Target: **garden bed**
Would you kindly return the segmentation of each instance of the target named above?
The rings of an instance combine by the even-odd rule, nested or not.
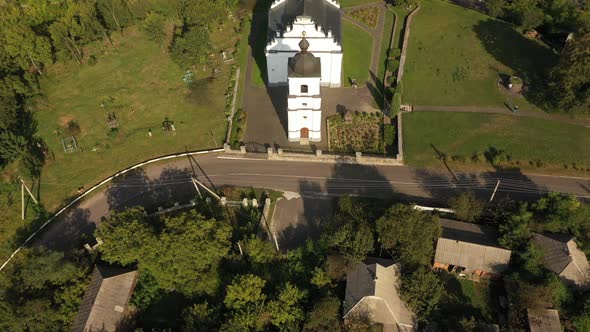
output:
[[[349,16],[371,28],[375,29],[377,25],[379,14],[379,8],[375,7],[368,7],[366,8],[362,8],[349,11],[348,14]]]
[[[342,115],[337,115],[329,117],[329,129],[330,149],[335,152],[345,152],[350,153],[354,152],[379,153],[383,153],[383,144],[381,132],[382,119],[378,112],[373,113],[353,112],[349,111],[350,117],[347,122]]]

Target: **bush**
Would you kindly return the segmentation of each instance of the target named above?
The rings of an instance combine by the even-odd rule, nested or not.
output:
[[[81,130],[79,124],[75,121],[74,120],[70,120],[67,125],[67,131],[70,136],[75,136],[80,134]]]
[[[389,53],[389,58],[391,58],[395,59],[401,56],[401,50],[398,48],[394,48],[396,49],[391,49]]]
[[[392,112],[391,116],[398,114],[401,108],[401,93],[399,92],[395,92],[393,96],[392,107],[391,112]]]
[[[395,126],[391,125],[384,125],[384,143],[387,145],[393,145],[395,141],[396,137],[396,130]]]
[[[398,69],[400,62],[397,60],[393,58],[391,58],[387,60],[387,69],[390,71],[394,71]]]
[[[395,86],[397,78],[395,75],[390,75],[387,79],[387,84],[388,82],[389,86]]]
[[[88,65],[92,66],[96,65],[97,61],[97,59],[95,55],[91,55],[88,60],[88,62],[87,60]]]

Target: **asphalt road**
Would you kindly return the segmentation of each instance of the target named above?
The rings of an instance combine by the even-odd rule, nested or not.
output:
[[[199,155],[192,160],[184,159],[149,166],[145,169],[115,179],[112,183],[80,203],[62,218],[53,222],[35,242],[53,249],[62,249],[79,245],[81,234],[92,234],[102,217],[109,215],[110,211],[118,210],[131,206],[140,205],[153,209],[160,205],[170,204],[176,201],[185,202],[195,195],[195,190],[189,178],[193,174],[207,186],[216,187],[224,185],[264,188],[297,193],[301,196],[300,201],[293,201],[289,208],[292,212],[278,219],[285,220],[285,226],[278,225],[278,232],[288,228],[292,230],[298,227],[296,219],[300,217],[306,222],[329,210],[321,201],[346,194],[379,198],[390,198],[432,206],[443,206],[448,198],[464,190],[472,190],[483,199],[489,199],[499,179],[500,181],[495,200],[508,196],[518,200],[532,200],[549,191],[556,191],[572,193],[584,200],[590,200],[590,179],[523,174],[514,172],[494,172],[472,173],[417,169],[407,167],[371,166],[273,161],[257,159],[261,155],[247,155],[241,159],[218,154]],[[306,236],[311,233],[308,229],[301,234],[296,232],[296,237]]]

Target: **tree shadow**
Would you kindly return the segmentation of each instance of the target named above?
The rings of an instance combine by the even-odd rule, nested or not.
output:
[[[369,71],[371,81],[366,82],[368,90],[373,98],[374,102],[377,104],[379,109],[383,111],[385,99],[384,93],[385,89],[382,80],[378,78],[376,74],[371,71]]]
[[[35,246],[42,246],[54,251],[66,251],[70,249],[83,247],[81,242],[83,238],[87,238],[93,234],[96,228],[95,220],[90,219],[90,209],[76,208],[69,212],[66,216],[62,217],[59,222],[53,222],[52,227],[48,227],[34,243]]]
[[[462,172],[452,169],[452,165],[447,162],[447,154],[432,145],[436,155],[448,172],[443,172],[431,169],[415,169],[414,178],[419,184],[422,190],[430,196],[432,202],[444,207],[449,199],[465,191],[472,191],[479,198],[488,202],[497,185],[499,185],[493,201],[499,201],[506,198],[522,201],[534,201],[543,195],[547,193],[548,189],[537,184],[518,167],[505,164],[496,165],[490,163],[495,171],[471,172]],[[501,151],[491,146],[486,155],[486,159],[493,159],[493,153]]]
[[[509,67],[514,71],[515,75],[520,77],[525,81],[526,91],[522,92],[526,99],[537,106],[542,106],[544,103],[545,93],[545,83],[548,76],[548,71],[555,64],[556,58],[550,49],[533,40],[528,39],[516,31],[513,26],[504,22],[492,19],[488,19],[480,22],[472,28],[482,43],[487,52],[493,56],[499,62]],[[505,75],[507,73],[497,73]]]
[[[109,211],[121,211],[134,206],[141,206],[145,208],[148,213],[157,211],[157,207],[170,207],[177,202],[185,202],[195,196],[195,188],[191,181],[191,170],[187,168],[183,169],[173,168],[167,168],[162,171],[157,179],[150,180],[143,169],[136,169],[114,179],[112,185],[106,190],[107,202],[109,206]]]

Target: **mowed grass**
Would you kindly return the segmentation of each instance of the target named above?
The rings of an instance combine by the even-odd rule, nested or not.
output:
[[[506,151],[514,161],[520,161],[523,168],[529,167],[529,161],[542,160],[548,170],[554,169],[557,173],[565,170],[563,164],[568,164],[570,169],[573,162],[580,167],[590,167],[590,128],[546,120],[508,115],[472,113],[426,112],[414,112],[403,115],[404,153],[408,164],[417,167],[440,167],[441,164],[433,147],[448,156],[460,155],[470,159],[474,153],[487,151],[490,147]]]
[[[526,38],[510,24],[496,20],[478,12],[437,0],[423,0],[421,4],[421,9],[414,17],[412,24],[404,76],[404,102],[416,105],[432,105],[443,106],[452,105],[503,106],[504,102],[510,102],[498,88],[497,82],[501,75],[516,75],[522,77],[529,88],[527,99],[534,103],[536,87],[542,83],[541,73],[554,61],[554,56],[546,46]],[[521,108],[533,108],[520,102]]]
[[[373,38],[366,32],[352,23],[342,20],[342,47],[344,55],[343,56],[343,80],[344,86],[350,86],[351,79],[356,79],[359,86],[369,79],[369,72],[371,64],[371,59],[373,43]]]
[[[49,147],[51,157],[41,173],[41,200],[50,211],[81,187],[87,188],[99,180],[121,169],[144,160],[162,155],[189,150],[218,147],[222,145],[225,133],[224,107],[225,103],[224,93],[227,88],[229,65],[222,65],[217,79],[210,83],[204,78],[212,73],[210,69],[205,72],[197,70],[197,83],[190,89],[182,80],[184,72],[156,44],[146,39],[139,31],[127,31],[122,38],[116,38],[116,48],[106,48],[106,54],[100,56],[95,66],[70,64],[53,66],[41,83],[45,98],[37,102],[35,114],[39,124],[38,134],[43,138]],[[62,149],[61,136],[54,133],[58,127],[65,135],[68,121],[75,121],[82,131],[76,137],[80,150],[66,155]],[[108,135],[107,114],[115,112],[120,126],[117,135]],[[173,121],[176,128],[175,136],[162,130],[162,122],[166,116]],[[150,128],[154,136],[147,136]]]

